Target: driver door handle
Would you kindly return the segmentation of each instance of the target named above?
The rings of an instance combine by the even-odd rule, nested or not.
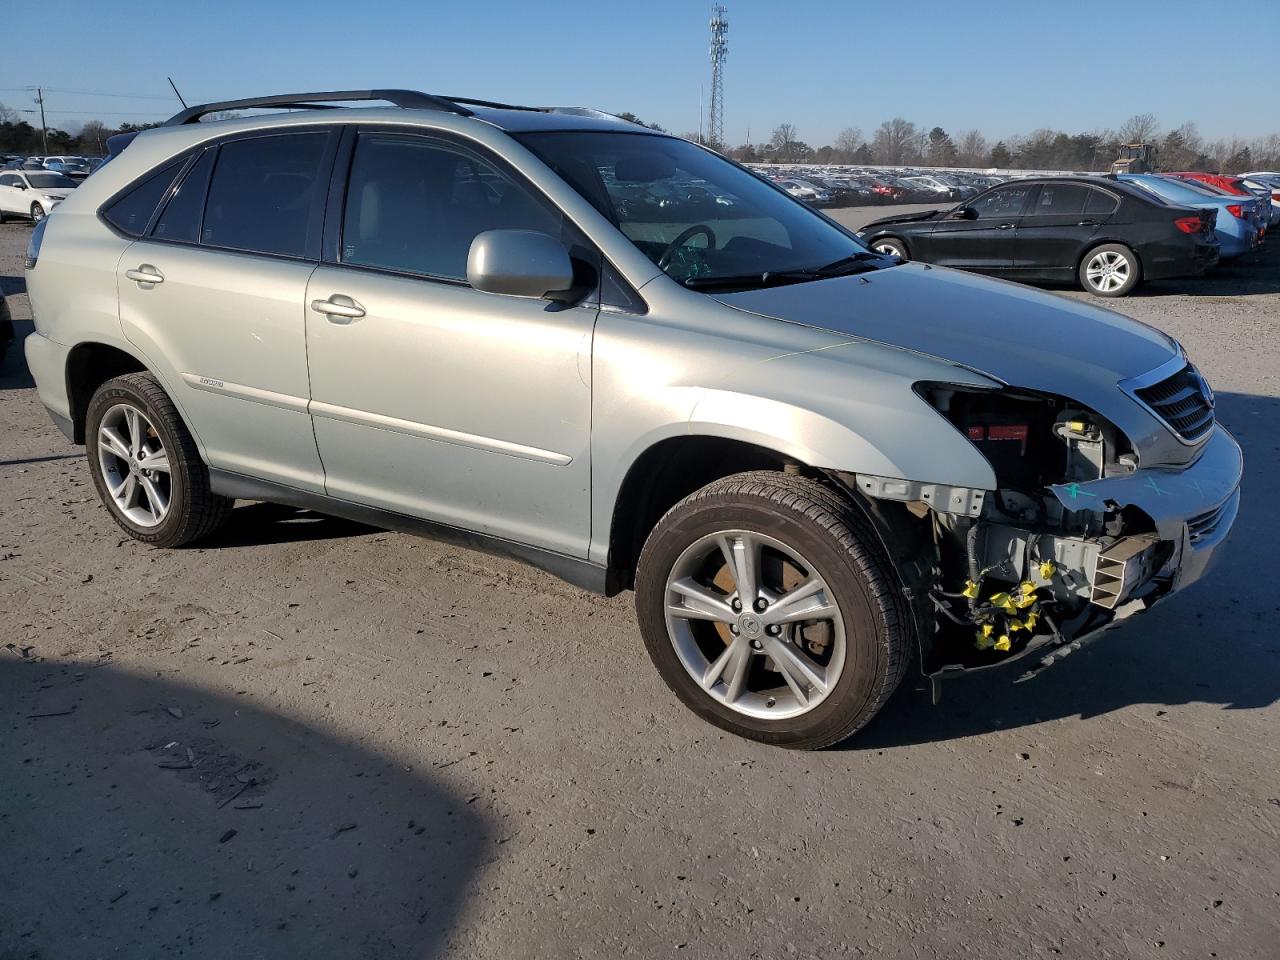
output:
[[[366,312],[364,307],[351,297],[341,294],[333,294],[327,299],[316,299],[311,302],[310,306],[313,311],[323,314],[332,323],[345,324],[365,316]]]

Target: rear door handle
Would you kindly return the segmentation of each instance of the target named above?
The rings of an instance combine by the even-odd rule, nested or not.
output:
[[[1080,220],[1076,225],[1078,226],[1082,226],[1097,225],[1097,221],[1090,219]]]
[[[366,312],[364,307],[351,297],[340,294],[335,294],[326,299],[314,299],[310,305],[313,311],[326,315],[327,319],[332,323],[345,324],[365,316]]]
[[[164,276],[157,268],[152,265],[144,263],[133,269],[126,270],[125,276],[129,279],[143,285],[155,285],[163,282]]]
[[[1015,225],[1012,223],[1004,223],[999,225],[998,229],[1004,230],[1013,229]]]

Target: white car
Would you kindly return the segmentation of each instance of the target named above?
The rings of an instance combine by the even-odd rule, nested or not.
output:
[[[827,191],[801,180],[795,179],[785,179],[776,181],[778,186],[797,199],[812,203],[824,203],[830,201],[830,195]]]
[[[0,170],[0,221],[11,215],[15,215],[28,218],[35,222],[41,221],[76,188],[77,182],[61,173],[47,170],[23,170]]]
[[[1280,173],[1264,172],[1241,174],[1246,186],[1261,195],[1270,196],[1270,215],[1269,226],[1277,226],[1280,222]]]

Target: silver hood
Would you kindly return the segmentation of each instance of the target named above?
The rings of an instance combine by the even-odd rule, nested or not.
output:
[[[1185,463],[1195,453],[1181,445],[1159,420],[1118,386],[1120,381],[1146,374],[1180,355],[1178,344],[1161,332],[1117,313],[1017,284],[926,265],[911,263],[852,276],[718,295],[720,302],[740,310],[882,343],[962,365],[1008,384],[1067,397],[1092,409],[1120,427],[1150,463]]]

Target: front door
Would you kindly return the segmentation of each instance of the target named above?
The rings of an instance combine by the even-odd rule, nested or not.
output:
[[[355,138],[344,208],[330,213],[342,224],[335,257],[312,275],[306,294],[312,417],[329,495],[579,557],[585,556],[589,537],[591,345],[597,309],[594,303],[572,306],[478,292],[465,282],[470,243],[479,232],[495,229],[532,229],[564,237],[563,216],[501,163],[447,138],[394,131],[363,131]]]
[[[0,173],[0,212],[9,213],[19,213],[25,215],[29,212],[30,203],[24,183],[17,174],[9,173]]]
[[[939,265],[981,271],[1002,272],[1013,268],[1018,220],[1032,187],[1024,184],[1012,183],[998,187],[979,196],[962,208],[976,211],[976,220],[958,216],[949,216],[939,221],[931,233],[929,240],[930,252],[924,259]]]

